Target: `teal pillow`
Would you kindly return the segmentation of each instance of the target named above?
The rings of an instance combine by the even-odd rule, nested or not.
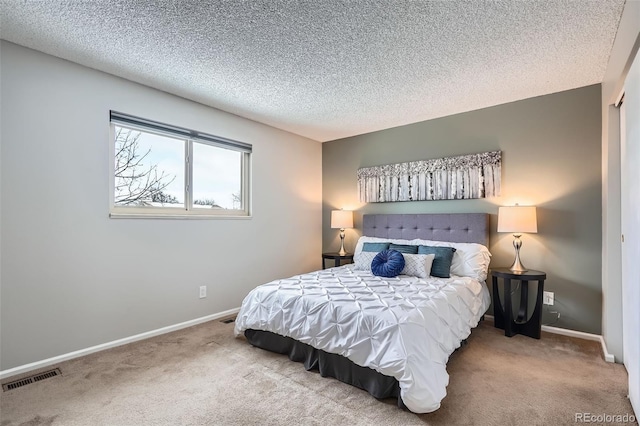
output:
[[[418,254],[434,254],[435,256],[432,265],[430,275],[435,277],[448,278],[450,277],[450,272],[453,256],[456,249],[451,247],[441,247],[425,246],[421,245],[418,249]]]
[[[418,246],[414,245],[403,245],[395,244],[391,243],[389,247],[389,250],[395,250],[401,253],[412,254],[418,254]]]
[[[389,249],[390,243],[388,242],[365,242],[363,245],[362,251],[365,252],[380,252]]]

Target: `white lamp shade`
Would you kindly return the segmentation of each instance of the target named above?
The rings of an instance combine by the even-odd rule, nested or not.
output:
[[[500,232],[523,233],[537,233],[537,225],[536,206],[504,206],[499,208],[498,215],[498,222],[497,231]]]
[[[331,213],[331,228],[339,229],[348,228],[353,228],[353,211],[337,210],[333,210]]]

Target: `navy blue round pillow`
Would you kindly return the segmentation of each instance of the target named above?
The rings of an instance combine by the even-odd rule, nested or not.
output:
[[[394,277],[400,274],[406,264],[403,255],[399,251],[393,250],[384,250],[377,254],[372,261],[371,266],[372,273],[377,276],[388,277]]]

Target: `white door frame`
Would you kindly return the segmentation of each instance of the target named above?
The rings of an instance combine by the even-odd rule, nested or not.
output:
[[[624,97],[620,110],[621,199],[621,226],[622,230],[621,245],[622,306],[623,350],[624,364],[629,375],[629,397],[636,414],[640,414],[640,308],[640,267],[638,261],[640,257],[640,120],[636,117],[640,117],[640,55],[637,55],[624,83]]]

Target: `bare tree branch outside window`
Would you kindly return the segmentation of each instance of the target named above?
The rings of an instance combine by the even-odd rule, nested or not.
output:
[[[194,206],[195,205],[204,206],[211,206],[211,208],[222,208],[221,206],[216,203],[214,199],[198,199],[193,201]]]
[[[240,209],[242,205],[241,193],[239,192],[235,193],[234,193],[231,195],[232,199],[232,204],[234,209]]]
[[[145,160],[151,151],[141,152],[138,141],[142,133],[129,129],[116,127],[115,164],[115,205],[126,206],[143,206],[153,202],[165,204],[176,204],[180,202],[175,197],[163,192],[175,179],[175,175],[171,176],[163,171],[159,171],[156,164],[146,164]]]

